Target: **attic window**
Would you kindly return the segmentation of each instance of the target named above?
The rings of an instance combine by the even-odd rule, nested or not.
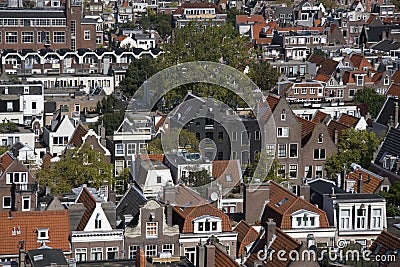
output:
[[[95,229],[100,229],[101,227],[101,218],[99,212],[96,216],[95,221]]]
[[[226,181],[228,182],[232,182],[233,180],[231,175],[229,174],[228,173],[225,177]]]
[[[279,207],[286,203],[286,201],[287,203],[289,199],[286,197],[280,201],[274,205],[278,207]]]
[[[37,230],[37,234],[38,242],[48,240],[48,233],[49,229],[47,228],[38,228]]]
[[[281,121],[285,121],[286,119],[286,111],[284,110],[282,110],[281,115]]]
[[[384,85],[389,85],[389,77],[387,74],[384,79]]]

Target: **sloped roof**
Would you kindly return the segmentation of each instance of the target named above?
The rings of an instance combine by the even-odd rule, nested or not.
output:
[[[84,230],[87,224],[95,209],[96,205],[96,200],[90,192],[87,187],[83,187],[79,196],[77,200],[76,199],[76,203],[81,203],[84,205],[86,209],[78,225],[76,230],[80,231]]]
[[[263,16],[262,15],[258,15],[254,14],[250,16],[246,15],[236,15],[236,24],[240,24],[257,23],[265,23],[265,20]]]
[[[3,172],[13,163],[15,159],[9,151],[6,151],[0,158],[0,167]]]
[[[239,161],[237,160],[214,160],[212,163],[212,175],[214,179],[221,183],[223,189],[229,189],[229,190],[233,187],[241,183],[242,174]],[[229,175],[231,179],[229,179],[228,175]]]
[[[258,236],[258,232],[245,221],[241,220],[234,228],[233,230],[238,233],[237,242],[238,240],[239,245],[237,257],[241,257],[244,252],[245,254],[245,247],[252,243],[256,240]]]
[[[260,33],[264,31],[263,30],[267,25],[267,23],[258,23],[251,26],[251,34],[252,34],[251,38],[254,40],[258,38],[260,38]]]
[[[175,205],[179,207],[183,207],[193,205],[202,205],[208,202],[197,192],[196,192],[190,188],[182,184],[179,184],[175,186],[175,203],[169,203]],[[161,199],[159,200],[163,201],[165,200]]]
[[[238,267],[240,266],[233,257],[229,256],[226,252],[226,250],[224,251],[220,244],[214,244],[215,246],[215,267]]]
[[[352,83],[356,83],[355,76],[355,74],[365,74],[365,72],[355,70],[357,71],[345,71],[342,77],[342,80],[344,84]],[[364,77],[364,83],[372,82],[371,81],[370,76],[366,75]]]
[[[338,122],[350,127],[353,128],[356,126],[360,119],[361,118],[354,117],[356,116],[349,115],[345,113],[341,113],[340,118],[339,116]]]
[[[341,140],[342,132],[342,131],[350,128],[350,127],[334,120],[330,120],[330,121],[328,124],[329,135],[331,136],[332,140],[335,140],[335,130],[339,131],[338,132],[338,138],[339,142]]]
[[[400,70],[396,70],[393,74],[392,77],[391,81],[393,82],[391,83],[398,84],[400,83]]]
[[[41,248],[33,250],[28,251],[28,256],[30,259],[32,266],[33,267],[37,267],[50,266],[55,264],[58,266],[66,266],[69,264],[68,263],[62,251],[63,250],[58,249],[46,248],[41,247]],[[41,255],[42,256],[38,258],[35,256],[40,256]]]
[[[352,53],[350,57],[350,60],[354,67],[358,68],[359,70],[363,70],[364,67],[368,67],[370,69],[374,69],[372,65],[369,62],[364,55]]]
[[[0,212],[0,237],[1,235],[0,250],[2,255],[17,255],[19,252],[19,241],[24,240],[25,242],[25,250],[33,250],[39,248],[42,244],[38,242],[37,235],[37,229],[42,228],[47,228],[48,230],[49,241],[47,244],[54,248],[60,249],[64,252],[70,251],[69,234],[70,234],[69,215],[67,210],[54,210],[50,211],[11,212],[11,217],[9,212]],[[20,234],[12,234],[13,229],[20,230]]]
[[[283,250],[287,253],[284,254],[287,255],[293,251],[298,251],[301,247],[301,243],[295,239],[291,237],[278,228],[276,228],[276,239],[272,243],[270,248],[275,251],[279,251]],[[265,235],[265,230],[259,237],[254,244],[251,249],[251,254],[245,262],[246,266],[250,266],[254,262],[259,262],[258,253],[260,250],[262,251],[269,246],[269,241],[266,240]],[[277,253],[272,253],[272,261],[262,262],[262,266],[275,267],[285,267],[291,264],[291,260],[285,261],[281,261],[283,260],[278,259]]]
[[[317,75],[314,79],[314,80],[324,82],[328,82],[331,77],[331,76],[321,73]]]
[[[395,255],[395,251],[399,252],[400,248],[400,238],[397,237],[390,233],[385,230],[383,230],[380,235],[377,236],[377,237],[372,244],[369,249],[372,253],[374,255]],[[380,262],[380,266],[385,267],[389,265],[391,261],[383,261],[385,262]]]
[[[302,130],[301,134],[302,138],[302,145],[303,145],[308,141],[311,136],[316,124],[312,121],[307,120],[299,116],[296,116],[298,121],[300,122],[302,126]]]
[[[193,233],[194,229],[193,220],[201,216],[206,215],[217,217],[222,220],[222,232],[231,232],[232,228],[230,222],[229,217],[224,213],[213,205],[207,203],[205,204],[196,206],[182,207],[174,206],[173,209],[175,217],[173,215],[174,224],[178,224],[180,229],[180,233]]]
[[[312,121],[315,123],[319,123],[325,120],[329,115],[319,110],[317,110],[315,114],[313,116]]]
[[[363,181],[363,192],[359,192],[362,193],[376,193],[380,187],[380,185],[383,181],[385,179],[381,176],[367,170],[358,165],[352,163],[351,168],[354,170],[347,174],[347,179],[356,181],[353,188],[354,188],[354,192],[358,192],[358,185],[357,181],[359,180],[359,175],[361,174]]]
[[[81,124],[79,124],[75,129],[73,134],[70,140],[69,144],[75,145],[73,146],[75,147],[79,147],[81,146],[83,142],[83,138],[88,132],[88,130]]]
[[[322,210],[313,205],[309,202],[289,191],[284,188],[271,180],[270,185],[270,200],[265,209],[262,216],[262,223],[266,222],[268,218],[273,218],[279,228],[284,229],[292,229],[292,223],[291,214],[297,211],[302,209],[313,212],[319,214],[320,218],[320,228],[328,228],[329,225],[326,213]]]
[[[119,216],[121,220],[122,219],[124,218],[124,215],[130,215],[134,217],[139,213],[140,209],[140,207],[146,203],[147,201],[146,197],[144,196],[142,192],[133,185],[128,188],[128,189],[117,205],[116,210],[117,216]]]
[[[331,59],[326,58],[322,56],[314,54],[313,54],[309,57],[308,61],[315,64],[320,67],[319,68],[317,74],[322,74],[330,76],[335,72],[339,62]]]
[[[400,156],[400,130],[393,127],[388,131],[388,132],[381,147],[375,160],[376,165],[377,164],[382,165],[382,161],[385,156],[387,155],[391,155],[396,157]]]
[[[266,100],[269,106],[271,111],[273,112],[278,104],[280,99],[278,96],[275,96],[270,94],[268,95]]]
[[[392,84],[389,88],[386,93],[387,96],[391,96],[400,98],[400,84]]]

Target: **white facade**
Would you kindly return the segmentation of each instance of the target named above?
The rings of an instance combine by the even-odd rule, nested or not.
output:
[[[148,170],[144,185],[140,185],[142,186],[143,194],[147,197],[156,197],[162,190],[163,186],[167,186],[166,185],[168,181],[173,181],[170,170],[167,168],[163,169],[152,169]]]
[[[47,127],[43,128],[43,139],[44,143],[48,146],[50,154],[59,156],[63,153],[75,129],[74,125],[72,123],[69,119],[67,115],[64,116],[59,123],[60,124],[54,132],[49,130]]]

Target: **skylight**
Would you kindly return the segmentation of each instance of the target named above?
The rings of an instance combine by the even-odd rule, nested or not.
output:
[[[283,199],[277,203],[276,202],[275,206],[280,207],[281,206],[289,200],[288,198],[285,198]]]

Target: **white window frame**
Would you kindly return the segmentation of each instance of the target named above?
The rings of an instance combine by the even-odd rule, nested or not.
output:
[[[37,238],[38,242],[48,240],[49,236],[48,231],[49,233],[49,229],[47,228],[38,228],[37,231]],[[45,235],[43,236],[42,237],[42,232]]]
[[[128,253],[129,259],[136,259],[137,257],[137,252],[140,248],[140,245],[129,245],[129,249]]]
[[[87,248],[76,248],[75,251],[75,260],[78,261],[86,261],[87,259]],[[78,259],[78,255],[80,255],[79,257]],[[83,257],[81,256],[84,255]]]
[[[289,127],[277,127],[277,137],[280,138],[284,138],[289,137]]]
[[[298,158],[298,153],[299,149],[298,148],[298,144],[296,143],[290,143],[289,146],[289,158]],[[296,145],[296,154],[295,156],[291,156],[291,147],[292,145]]]
[[[11,196],[3,196],[3,208],[11,208],[12,204],[11,202],[12,202]],[[9,203],[10,203],[7,207],[5,204],[5,199],[9,199]]]
[[[91,34],[90,30],[85,30],[84,33],[84,40],[90,40],[91,38]]]
[[[119,143],[115,144],[115,155],[126,155],[124,154],[125,152],[125,148],[124,143]]]
[[[22,200],[21,202],[22,208],[21,206],[22,211],[30,211],[31,207],[31,196],[22,196]],[[29,201],[27,202],[29,203],[27,209],[25,206],[25,201]]]
[[[113,252],[114,252],[114,256],[115,255],[114,259],[118,259],[119,258],[118,255],[118,247],[108,247],[106,248],[106,252],[107,260],[109,260],[110,259],[108,253]]]
[[[174,252],[174,244],[163,244],[162,247],[162,252],[170,252],[173,256]]]
[[[146,239],[151,239],[158,238],[158,222],[146,222]],[[155,229],[155,234],[149,233],[149,231],[154,232]]]
[[[157,255],[157,245],[155,244],[149,244],[151,245],[146,245],[145,248],[145,254],[146,258],[149,257]]]
[[[278,144],[278,158],[286,158],[287,156],[287,144]],[[282,152],[284,151],[284,153],[280,153]],[[282,149],[283,147],[284,149],[284,150]]]
[[[90,259],[93,260],[103,260],[103,248],[101,247],[93,247],[95,248],[91,248],[91,252]],[[100,254],[100,259],[97,258],[97,255]]]
[[[348,230],[352,228],[351,213],[351,208],[344,208],[340,210],[340,229],[343,230]],[[349,215],[344,216],[343,212],[346,211],[348,211]]]
[[[127,155],[135,155],[137,150],[136,149],[136,143],[130,143],[126,144],[126,151]]]
[[[383,210],[380,208],[372,208],[371,217],[371,228],[374,229],[382,229],[382,218]],[[377,211],[381,212],[379,214],[375,214],[376,210]]]
[[[296,164],[290,164],[289,167],[289,179],[297,179],[298,177],[298,165]],[[291,172],[294,171],[296,172],[296,176],[291,176]]]

